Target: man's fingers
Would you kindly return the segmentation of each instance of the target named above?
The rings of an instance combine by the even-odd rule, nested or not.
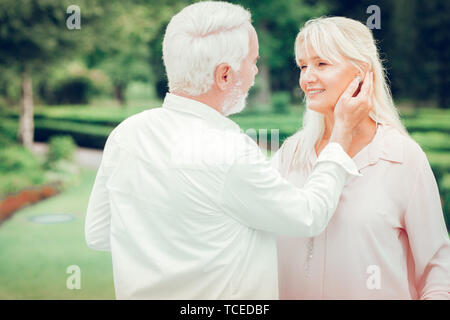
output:
[[[354,80],[350,83],[342,95],[342,97],[347,98],[351,98],[355,92],[361,80],[361,78],[360,76],[356,76]]]
[[[372,71],[371,73],[370,82],[371,82],[370,86],[370,90],[369,97],[370,99],[373,95],[374,89],[374,75]]]
[[[363,84],[362,85],[359,96],[364,97],[369,97],[370,89],[372,85],[372,79],[371,72],[366,72]]]

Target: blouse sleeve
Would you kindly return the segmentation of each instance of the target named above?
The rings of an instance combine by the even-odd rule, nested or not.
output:
[[[416,288],[419,295],[420,299],[449,299],[450,283],[450,243],[448,233],[446,228],[437,184],[432,171],[425,154],[422,152],[422,160],[417,172],[413,189],[405,215],[405,224],[415,265],[415,278]]]

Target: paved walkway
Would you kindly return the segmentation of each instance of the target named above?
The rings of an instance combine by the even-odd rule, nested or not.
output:
[[[98,169],[100,165],[102,156],[102,150],[78,147],[75,153],[75,160],[80,166],[93,169]],[[43,155],[48,152],[48,144],[44,143],[36,142],[33,145],[33,152],[39,155]]]

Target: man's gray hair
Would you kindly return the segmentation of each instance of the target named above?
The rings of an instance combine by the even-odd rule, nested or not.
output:
[[[217,66],[222,63],[228,63],[234,71],[239,71],[242,60],[249,54],[249,32],[251,24],[251,15],[249,11],[238,5],[216,1],[206,1],[189,5],[173,17],[167,27],[163,42],[163,57],[169,85],[169,91],[182,93],[195,96],[205,93],[210,89],[214,81],[214,73]]]

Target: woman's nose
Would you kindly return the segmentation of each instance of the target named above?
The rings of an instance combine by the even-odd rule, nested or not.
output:
[[[306,67],[302,72],[301,75],[304,82],[312,82],[316,81],[317,77],[315,76],[317,76],[315,71],[314,68],[310,67]]]

